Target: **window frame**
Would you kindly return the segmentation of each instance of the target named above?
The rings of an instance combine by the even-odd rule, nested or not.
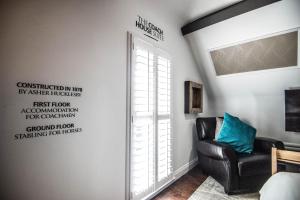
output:
[[[140,198],[132,198],[131,191],[131,155],[132,123],[132,87],[132,68],[133,62],[134,40],[137,39],[142,41],[152,46],[154,50],[160,52],[158,53],[154,52],[155,56],[162,56],[170,61],[170,97],[170,113],[165,115],[159,115],[157,111],[157,105],[158,107],[157,98],[157,86],[155,83],[155,91],[156,98],[155,107],[155,122],[154,128],[157,129],[158,125],[157,124],[158,120],[162,118],[170,119],[170,125],[171,131],[170,135],[171,139],[171,160],[173,169],[168,177],[164,179],[159,182],[155,182],[158,180],[157,169],[157,161],[155,161],[155,176],[154,191],[149,194],[142,199],[148,199],[154,196],[171,182],[175,179],[174,174],[174,141],[174,131],[173,127],[174,121],[173,114],[174,108],[173,104],[174,100],[173,96],[173,85],[174,69],[171,56],[159,45],[156,43],[154,43],[146,38],[142,38],[127,31],[127,99],[127,108],[126,110],[127,114],[126,127],[127,125],[126,142],[126,190],[126,200],[135,200]],[[155,145],[156,151],[155,159],[157,160],[157,145]],[[155,71],[155,79],[157,79],[157,68]],[[155,130],[155,136],[157,137],[158,131],[159,130]],[[157,80],[154,81],[157,83]],[[156,137],[156,143],[157,139]]]

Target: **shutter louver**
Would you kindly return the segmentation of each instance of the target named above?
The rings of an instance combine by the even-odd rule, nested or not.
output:
[[[140,199],[150,194],[166,182],[172,173],[172,157],[171,118],[171,75],[170,60],[161,54],[152,46],[140,40],[136,39],[134,44],[135,48],[133,52],[133,58],[131,83],[131,114],[132,118],[131,129],[131,181],[131,199]]]
[[[157,99],[158,99],[157,105],[158,109],[157,108],[158,116],[158,181],[161,181],[166,178],[170,175],[172,170],[171,159],[171,129],[170,122],[171,112],[170,114],[171,107],[171,103],[170,99],[171,95],[170,91],[171,93],[170,61],[164,57],[158,56],[157,69],[157,90],[158,95]]]
[[[133,71],[133,102],[132,107],[133,111],[132,136],[132,188],[134,196],[142,193],[146,193],[153,187],[154,183],[154,121],[154,108],[153,101],[154,103],[153,85],[154,81],[153,60],[154,55],[146,49],[141,48],[137,45],[135,53],[135,63]]]

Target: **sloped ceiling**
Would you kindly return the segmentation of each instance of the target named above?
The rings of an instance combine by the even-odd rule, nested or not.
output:
[[[214,12],[222,9],[236,3],[240,2],[242,0],[192,0],[190,4],[189,5],[188,12],[185,12],[185,18],[187,22],[190,22],[195,20],[199,18]]]
[[[243,14],[204,28],[184,36],[187,40],[191,48],[195,60],[199,68],[201,78],[203,82],[204,88],[214,101],[216,111],[215,116],[220,116],[227,112],[240,117],[254,126],[257,130],[257,135],[278,139],[289,143],[300,144],[300,133],[285,133],[285,115],[284,90],[292,88],[300,87],[300,69],[299,65],[300,51],[299,49],[300,43],[299,29],[300,25],[300,0],[283,0]],[[211,50],[242,43],[263,37],[298,29],[298,65],[289,67],[249,72],[239,73],[229,75],[217,76],[209,52]],[[204,104],[204,109],[208,109]]]
[[[282,32],[300,27],[300,15],[299,11],[300,5],[300,1],[296,0],[285,0],[272,4],[224,21],[194,32],[185,36],[189,43],[197,63],[201,72],[202,79],[206,84],[211,94],[216,97],[220,96],[257,95],[283,94],[284,89],[300,86],[299,55],[298,49],[298,66],[291,66],[290,68],[259,71],[243,73],[231,75],[217,76],[210,56],[209,51],[216,48],[232,44],[236,44],[264,36]]]
[[[169,6],[170,12],[176,12],[182,21],[182,26],[185,24],[195,20],[208,14],[209,14],[226,7],[241,1],[242,0],[163,0],[165,1],[158,0],[154,0],[155,3],[160,4],[166,4],[168,8]]]

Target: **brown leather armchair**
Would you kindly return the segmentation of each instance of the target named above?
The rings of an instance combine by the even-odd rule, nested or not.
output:
[[[280,141],[267,138],[255,138],[253,154],[242,154],[235,152],[228,144],[214,142],[216,125],[216,117],[211,117],[209,118],[196,118],[196,125],[198,137],[197,146],[198,159],[200,168],[208,175],[212,176],[216,180],[222,185],[224,186],[224,190],[227,194],[231,194],[257,191],[271,175],[271,148],[275,147],[279,149],[284,149],[284,144]]]

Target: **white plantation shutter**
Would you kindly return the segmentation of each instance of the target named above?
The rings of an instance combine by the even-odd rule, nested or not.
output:
[[[154,129],[154,60],[154,52],[145,47],[145,44],[139,43],[135,48],[133,56],[132,83],[132,124],[131,169],[131,188],[133,197],[141,197],[153,191],[155,178],[155,164],[154,159],[155,149],[154,142],[155,138]]]
[[[158,151],[158,181],[160,182],[169,177],[172,171],[171,154],[171,77],[170,60],[165,57],[159,56],[158,55],[157,62],[157,119],[158,127],[157,131],[158,139],[157,143],[158,147],[157,149]],[[161,55],[162,53],[158,54]]]
[[[171,116],[171,63],[167,56],[161,51],[155,48],[151,45],[141,40],[135,38],[134,43],[134,48],[132,53],[131,86],[131,145],[130,170],[131,178],[130,183],[131,199],[140,199],[154,192],[161,186],[169,181],[172,173],[172,159]]]

